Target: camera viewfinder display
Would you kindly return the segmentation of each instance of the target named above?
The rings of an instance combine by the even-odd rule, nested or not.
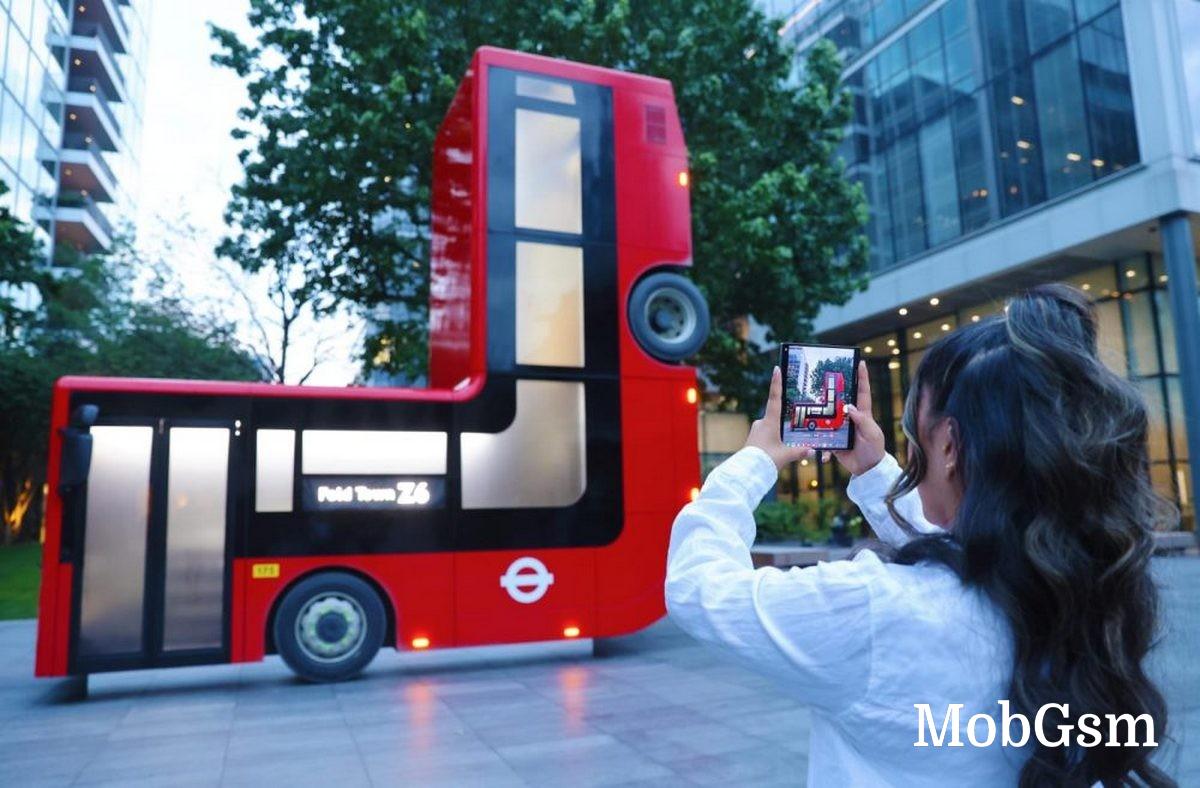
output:
[[[844,407],[856,399],[856,371],[859,357],[858,348],[785,343],[781,347],[781,367],[783,374],[783,405],[781,415],[781,438],[785,444],[824,450],[843,450],[853,447],[852,425]]]

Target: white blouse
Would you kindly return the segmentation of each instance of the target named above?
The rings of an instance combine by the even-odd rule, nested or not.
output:
[[[965,587],[949,569],[931,564],[908,566],[886,563],[867,549],[853,559],[782,571],[776,568],[753,569],[750,552],[756,529],[752,511],[778,476],[768,454],[751,446],[738,452],[709,474],[699,498],[682,509],[672,526],[665,599],[671,619],[695,638],[719,647],[742,663],[778,679],[781,688],[813,708],[807,783],[812,786],[874,786],[1015,785],[1028,748],[1002,747],[1000,700],[1006,698],[1011,665],[1011,636],[998,610],[978,592]],[[909,538],[888,512],[883,498],[900,471],[894,458],[886,456],[877,466],[850,481],[848,492],[882,541],[897,547]],[[929,704],[935,728],[925,727],[926,742],[941,729],[950,704],[963,704],[958,727],[962,746],[950,747],[948,725],[943,746],[914,747],[919,736],[917,704]],[[997,734],[992,746],[972,747],[967,736],[967,720],[980,712],[994,718]],[[921,531],[937,530],[924,517],[915,491],[896,502],[901,514]],[[980,720],[974,727],[979,740],[988,732]]]

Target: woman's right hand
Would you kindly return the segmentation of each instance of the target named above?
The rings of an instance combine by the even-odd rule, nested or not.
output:
[[[857,380],[857,400],[855,404],[846,404],[846,412],[855,427],[854,447],[849,450],[832,452],[843,467],[855,477],[874,467],[883,457],[886,451],[883,431],[873,418],[870,385],[865,361],[860,361],[856,374]]]

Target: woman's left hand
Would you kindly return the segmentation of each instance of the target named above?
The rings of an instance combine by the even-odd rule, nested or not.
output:
[[[768,397],[763,417],[753,422],[745,446],[754,446],[766,452],[775,463],[778,469],[813,455],[813,449],[806,447],[785,445],[782,441],[780,433],[780,416],[782,408],[782,377],[780,369],[777,365],[773,370]]]

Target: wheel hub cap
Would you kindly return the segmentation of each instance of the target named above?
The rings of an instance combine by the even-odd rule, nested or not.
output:
[[[303,651],[312,659],[322,662],[338,661],[354,653],[362,643],[366,630],[364,613],[357,601],[347,595],[334,592],[319,595],[305,604],[297,618],[296,629],[297,641]]]

